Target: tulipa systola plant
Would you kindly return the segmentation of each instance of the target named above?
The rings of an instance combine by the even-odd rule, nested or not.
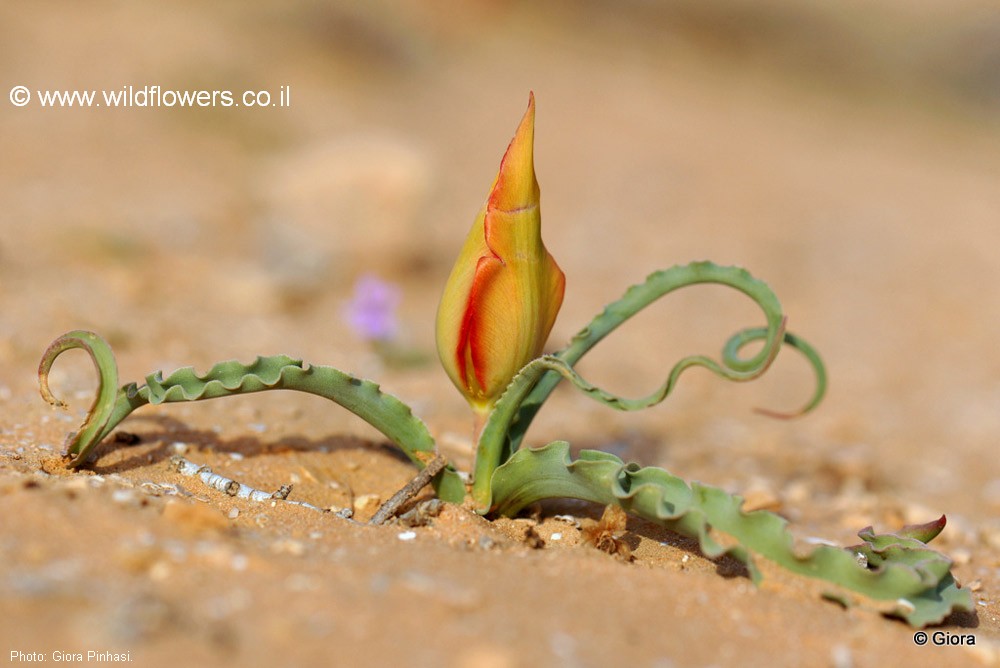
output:
[[[742,269],[699,262],[656,271],[609,305],[555,354],[541,354],[563,299],[566,278],[541,241],[539,193],[533,161],[535,103],[532,97],[444,289],[436,321],[438,354],[449,377],[470,404],[475,416],[476,450],[471,485],[449,464],[431,480],[440,499],[456,503],[471,502],[479,513],[513,515],[532,503],[551,498],[577,498],[620,508],[698,541],[702,553],[710,559],[727,555],[743,563],[755,583],[762,578],[755,560],[762,557],[798,574],[824,581],[828,596],[846,604],[863,601],[916,627],[939,622],[953,611],[972,609],[971,596],[953,580],[950,559],[926,546],[944,528],[945,518],[882,535],[863,528],[860,544],[844,548],[823,544],[804,551],[796,546],[783,518],[766,511],[743,512],[741,498],[711,486],[686,482],[662,469],[627,463],[606,452],[583,450],[573,459],[568,442],[556,441],[538,448],[526,447],[525,435],[533,419],[557,384],[565,380],[598,402],[618,410],[638,410],[664,401],[687,368],[702,367],[728,380],[747,381],[764,374],[783,346],[795,349],[810,363],[818,381],[815,392],[800,413],[811,411],[825,394],[826,376],[822,360],[807,342],[786,330],[784,313],[771,289]],[[99,373],[98,394],[81,427],[67,438],[68,466],[83,466],[94,449],[132,412],[143,405],[198,400],[279,389],[309,392],[334,401],[376,427],[420,469],[439,456],[429,429],[405,404],[373,383],[326,366],[313,365],[284,356],[260,357],[248,364],[226,361],[200,375],[190,368],[147,376],[144,383],[119,386],[116,362],[108,344],[95,333],[77,330],[57,338],[44,353],[39,369],[41,393],[51,404],[62,405],[49,390],[48,373],[56,357],[71,348],[87,350]],[[675,290],[695,284],[720,284],[743,292],[761,308],[766,325],[740,330],[726,342],[718,359],[697,355],[683,358],[670,369],[663,384],[646,398],[630,399],[611,394],[583,379],[574,367],[585,354],[621,324],[659,298]],[[750,342],[763,342],[757,354],[744,357],[740,352]]]

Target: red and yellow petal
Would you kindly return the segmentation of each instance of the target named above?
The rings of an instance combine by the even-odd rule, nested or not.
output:
[[[540,354],[561,305],[565,283],[564,275],[542,243],[540,229],[539,191],[533,168],[534,96],[506,152],[484,208],[476,219],[445,288],[437,318],[437,344],[442,363],[454,383],[478,411],[488,410],[522,366]]]

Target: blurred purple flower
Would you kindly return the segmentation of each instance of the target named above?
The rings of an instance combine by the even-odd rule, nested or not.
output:
[[[397,285],[384,281],[373,275],[362,275],[355,284],[353,297],[344,307],[342,314],[349,325],[359,336],[369,341],[385,342],[395,337],[398,330],[396,311],[401,299],[400,289]]]

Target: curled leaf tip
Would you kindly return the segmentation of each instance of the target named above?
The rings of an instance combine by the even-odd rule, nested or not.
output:
[[[926,523],[909,525],[903,527],[897,532],[899,536],[906,538],[912,538],[924,543],[928,543],[938,536],[942,532],[946,525],[947,521],[946,516],[943,515],[939,518]]]
[[[66,455],[72,457],[69,465],[75,467],[83,463],[90,450],[106,434],[104,430],[114,409],[117,394],[118,374],[117,365],[110,347],[105,340],[95,333],[83,330],[74,330],[59,337],[46,349],[40,362],[38,371],[40,392],[43,398],[53,406],[66,407],[65,403],[54,396],[48,382],[48,375],[55,360],[65,351],[76,348],[86,350],[98,372],[99,384],[97,393],[84,421],[77,432],[70,434],[66,446]]]

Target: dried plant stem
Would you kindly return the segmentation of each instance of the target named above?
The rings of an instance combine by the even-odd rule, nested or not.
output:
[[[289,504],[297,505],[322,512],[327,511],[309,503],[287,499],[292,487],[286,484],[273,493],[260,490],[213,472],[208,466],[196,464],[179,455],[174,455],[170,461],[175,470],[183,475],[200,479],[206,486],[236,498],[246,499],[257,502],[263,502],[279,500]]]
[[[447,461],[442,455],[436,455],[415,477],[382,505],[369,521],[370,526],[383,524],[396,514],[400,507],[412,498],[431,481],[431,479],[447,466]]]

